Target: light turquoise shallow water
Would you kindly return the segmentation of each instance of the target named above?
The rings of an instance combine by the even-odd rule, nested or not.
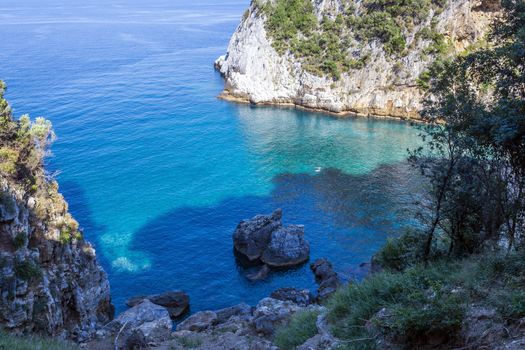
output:
[[[232,253],[231,234],[239,220],[282,207],[285,222],[306,224],[306,235],[312,246],[312,258],[327,256],[344,276],[359,275],[358,264],[368,260],[389,235],[393,235],[411,219],[407,212],[418,180],[404,162],[407,148],[417,145],[417,130],[403,122],[361,119],[343,119],[295,110],[230,104],[216,99],[224,83],[212,66],[214,59],[223,53],[248,1],[184,1],[92,0],[72,3],[65,0],[0,0],[0,77],[9,84],[8,96],[17,114],[44,115],[53,121],[59,138],[53,148],[54,156],[48,160],[50,169],[57,171],[61,189],[89,239],[95,242],[99,256],[110,277],[115,304],[121,310],[125,298],[133,295],[181,288],[190,293],[193,311],[227,306],[244,301],[252,304],[276,288],[286,286],[316,288],[307,265],[291,271],[274,273],[267,281],[255,284],[247,282],[244,269],[237,265]]]

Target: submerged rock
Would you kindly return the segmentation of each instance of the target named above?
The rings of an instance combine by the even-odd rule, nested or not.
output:
[[[234,247],[237,253],[248,260],[250,262],[258,262],[270,241],[271,236],[273,232],[282,226],[281,217],[282,219],[282,211],[279,208],[270,215],[258,215],[251,219],[241,221],[238,225],[233,235]]]
[[[171,318],[174,319],[178,318],[189,310],[189,296],[185,292],[178,290],[174,291],[169,291],[164,293],[146,296],[138,296],[131,298],[126,301],[126,305],[129,307],[133,307],[139,304],[146,299],[157,305],[165,307],[168,311]]]
[[[325,301],[331,295],[341,286],[341,282],[337,274],[333,269],[332,264],[328,260],[324,258],[320,258],[310,265],[311,269],[315,276],[316,281],[319,285],[317,298],[319,302]]]
[[[253,282],[258,281],[264,280],[267,278],[270,271],[270,268],[265,263],[260,269],[255,272],[247,274],[246,277],[249,280]]]

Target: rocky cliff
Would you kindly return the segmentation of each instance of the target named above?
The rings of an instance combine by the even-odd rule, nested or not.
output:
[[[78,224],[69,213],[67,204],[58,191],[58,185],[43,169],[43,159],[47,152],[46,148],[53,137],[50,123],[40,117],[33,123],[25,116],[14,122],[8,103],[3,99],[4,85],[0,81],[0,327],[15,333],[33,332],[81,341],[91,336],[99,325],[108,322],[113,316],[108,278],[97,261],[95,251],[91,244],[83,239]]]
[[[227,53],[216,61],[215,66],[225,78],[225,86],[221,98],[257,104],[270,104],[293,105],[343,114],[386,116],[404,118],[417,118],[424,93],[420,79],[433,61],[439,57],[455,54],[464,50],[482,39],[499,8],[499,0],[474,0],[413,1],[404,8],[396,3],[373,0],[352,1],[348,0],[260,0],[253,1],[231,39]],[[307,18],[305,12],[312,12],[312,21]]]

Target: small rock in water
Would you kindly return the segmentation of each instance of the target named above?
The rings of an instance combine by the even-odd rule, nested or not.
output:
[[[189,296],[183,291],[178,290],[176,291],[169,291],[164,293],[146,296],[138,296],[131,298],[126,301],[126,305],[129,307],[132,307],[141,303],[142,301],[147,300],[151,301],[154,304],[159,305],[165,307],[168,311],[171,318],[174,319],[178,318],[189,310]]]
[[[341,282],[337,274],[333,269],[332,265],[326,258],[317,259],[314,263],[313,262],[310,266],[315,276],[316,281],[319,285],[318,290],[318,294],[317,298],[319,302],[325,301],[328,297],[334,293],[340,286]]]
[[[253,282],[258,281],[264,280],[267,278],[270,271],[270,268],[265,263],[258,271],[251,273],[247,274],[246,277],[249,280]]]

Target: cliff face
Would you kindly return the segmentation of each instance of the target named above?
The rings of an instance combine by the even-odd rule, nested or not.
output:
[[[0,327],[13,332],[35,332],[47,335],[82,340],[92,335],[100,324],[108,322],[113,316],[109,285],[106,275],[97,261],[95,251],[91,245],[83,239],[77,223],[68,212],[68,205],[58,191],[58,185],[43,170],[42,159],[45,154],[45,143],[51,140],[52,134],[49,123],[39,118],[36,123],[31,123],[27,117],[22,117],[20,121],[13,121],[9,107],[2,97],[4,85],[0,82]]]
[[[345,21],[345,28],[353,38],[342,46],[342,55],[351,58],[359,55],[368,59],[362,66],[357,65],[344,72],[337,79],[322,73],[306,69],[305,59],[299,59],[292,49],[276,51],[275,38],[268,30],[268,12],[264,9],[268,1],[254,1],[246,12],[243,19],[231,39],[227,54],[216,60],[216,67],[225,78],[225,88],[221,96],[226,99],[262,104],[289,104],[338,113],[399,117],[404,118],[417,118],[423,95],[416,81],[435,59],[437,55],[432,52],[432,39],[420,36],[425,28],[430,28],[441,36],[447,44],[447,55],[460,52],[483,37],[491,20],[499,8],[497,0],[474,1],[470,0],[449,0],[439,10],[431,9],[421,21],[402,29],[402,34],[407,46],[402,54],[392,54],[379,39],[363,40],[359,35],[353,36],[357,31],[357,25]],[[313,10],[318,22],[318,29],[324,19],[335,19],[339,15],[346,20],[350,14],[359,20],[364,12],[365,1],[356,1],[349,10],[348,0],[312,0]],[[271,5],[282,0],[269,0]],[[298,39],[305,35],[299,32]],[[367,9],[371,14],[374,9]]]

